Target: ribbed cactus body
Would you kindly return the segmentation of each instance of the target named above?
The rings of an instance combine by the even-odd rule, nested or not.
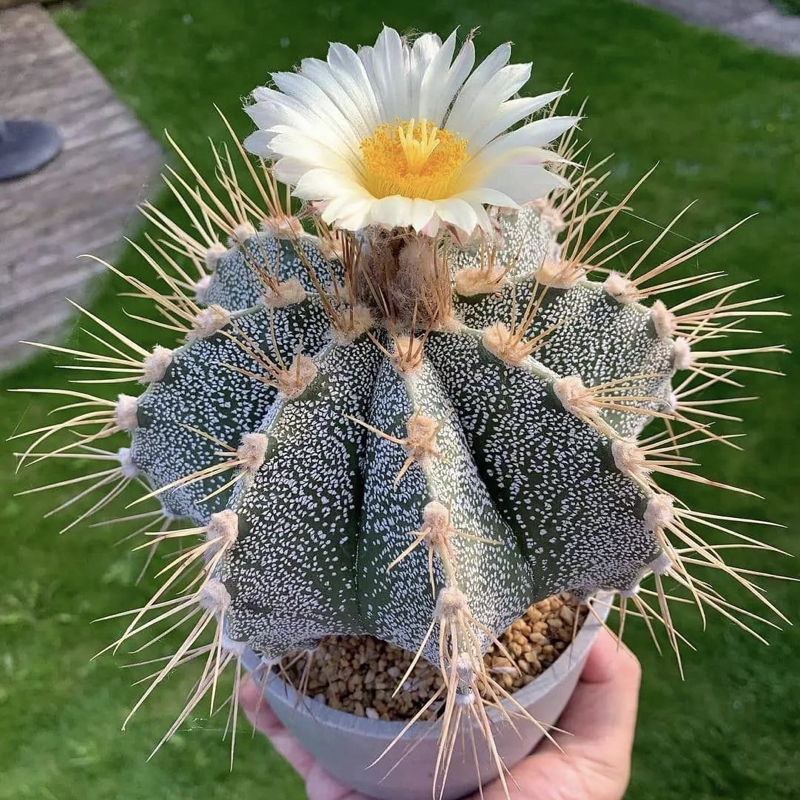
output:
[[[153,672],[133,713],[176,667],[198,659],[203,669],[166,741],[206,696],[216,713],[218,679],[228,666],[235,667],[229,727],[234,726],[242,667],[260,656],[273,675],[297,649],[314,652],[323,636],[368,634],[415,653],[397,692],[422,656],[442,675],[421,712],[440,720],[434,787],[439,792],[466,724],[485,736],[501,782],[505,770],[492,738],[489,707],[507,717],[513,705],[483,654],[495,646],[504,670],[526,667],[498,639],[535,602],[568,591],[591,610],[617,593],[620,637],[628,611],[662,627],[680,664],[680,636],[669,607],[686,601],[715,610],[750,631],[740,617],[773,624],[726,601],[709,576],[721,572],[785,620],[759,585],[764,573],[726,564],[733,549],[771,548],[736,528],[750,520],[693,510],[659,485],[661,475],[739,492],[696,473],[695,446],[715,443],[739,447],[720,424],[738,420],[723,405],[755,398],[716,396],[752,372],[772,372],[748,357],[786,351],[782,346],[728,346],[727,336],[756,333],[747,318],[779,313],[733,294],[750,284],[716,285],[721,272],[697,272],[696,257],[736,226],[659,261],[680,213],[640,250],[615,231],[644,177],[618,203],[608,204],[600,164],[580,166],[574,128],[581,118],[554,113],[563,91],[517,98],[531,67],[509,64],[510,46],[498,46],[477,68],[471,35],[456,54],[456,31],[444,42],[430,33],[409,39],[386,27],[372,48],[332,45],[327,60],[305,59],[296,73],[277,73],[246,108],[258,128],[242,144],[214,150],[217,190],[175,146],[190,175],[166,181],[186,215],[183,225],[147,203],[142,210],[158,233],[135,248],[156,273],[152,283],[110,268],[155,309],[154,325],[181,338],[149,351],[93,313],[92,349],[40,345],[75,359],[79,384],[130,385],[115,401],[82,385],[32,391],[65,397],[52,423],[12,436],[29,438],[19,466],[46,458],[71,459],[100,469],[26,492],[72,487],[76,494],[53,511],[93,499],[63,530],[73,528],[135,487],[146,486],[118,522],[135,522],[148,554],[142,575],[159,547],[167,562],[156,571],[161,584],[143,607],[119,614],[126,627],[111,649],[134,639],[142,652],[181,628],[186,638]]]
[[[169,513],[205,525],[224,508],[236,513],[237,536],[215,569],[231,598],[225,616],[226,634],[272,660],[296,648],[311,648],[324,635],[369,633],[410,650],[418,650],[437,621],[437,598],[445,585],[462,591],[484,647],[534,602],[566,590],[586,595],[600,588],[630,589],[662,552],[644,519],[648,491],[618,468],[612,455],[610,434],[572,411],[556,391],[559,378],[577,378],[588,387],[617,382],[620,395],[642,397],[597,413],[620,436],[634,436],[650,417],[641,411],[668,403],[673,341],[657,334],[648,308],[612,298],[602,284],[579,279],[567,288],[548,287],[538,279],[543,264],[558,256],[557,229],[545,205],[499,216],[493,263],[506,265],[502,279],[489,290],[459,296],[459,275],[487,272],[485,247],[455,246],[451,257],[454,317],[444,330],[391,332],[379,321],[349,338],[333,332],[327,308],[343,276],[341,263],[324,258],[319,240],[305,233],[295,242],[253,232],[217,257],[202,297],[216,316],[174,352],[169,369],[140,397],[131,453],[133,464],[148,478]],[[253,432],[266,436],[262,461],[240,466],[241,479],[231,483],[231,472],[212,469]],[[542,335],[542,344],[529,354],[505,353],[491,331],[513,329],[538,297],[537,312],[526,321],[520,347]],[[437,524],[453,560],[447,565],[431,545]],[[289,298],[278,298],[265,287],[261,275],[293,290]],[[437,661],[438,638],[429,636],[424,655]],[[266,371],[266,362],[288,378],[285,387]],[[430,525],[437,507],[447,519]]]

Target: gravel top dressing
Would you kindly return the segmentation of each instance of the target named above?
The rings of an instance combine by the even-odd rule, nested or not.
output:
[[[333,708],[360,716],[391,721],[412,719],[441,685],[441,673],[427,661],[420,659],[398,693],[392,696],[399,681],[411,665],[413,654],[370,636],[330,637],[323,642],[309,665],[307,653],[298,653],[282,661],[283,672],[294,687],[306,685],[305,694]],[[557,659],[570,643],[586,617],[586,606],[577,611],[577,602],[567,593],[543,600],[531,606],[524,616],[502,634],[500,641],[512,661],[495,646],[490,647],[483,659],[495,678],[506,691],[513,692],[530,683]],[[434,718],[438,712],[431,708],[422,718]]]

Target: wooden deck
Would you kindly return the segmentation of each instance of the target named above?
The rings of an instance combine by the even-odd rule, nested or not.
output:
[[[29,355],[33,348],[18,344],[21,339],[53,341],[62,336],[69,321],[71,308],[64,297],[80,301],[88,296],[98,267],[88,260],[75,260],[80,253],[91,253],[107,260],[114,258],[125,230],[136,223],[136,206],[155,182],[162,158],[159,147],[127,108],[120,103],[99,73],[60,30],[40,6],[31,4],[0,11],[0,115],[4,118],[41,118],[57,126],[64,140],[64,151],[42,170],[19,181],[0,182],[0,371]]]

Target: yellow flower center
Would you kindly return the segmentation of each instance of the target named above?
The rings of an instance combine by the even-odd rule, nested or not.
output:
[[[463,166],[468,159],[465,140],[437,127],[423,118],[418,124],[412,119],[393,124],[385,123],[378,127],[372,136],[362,140],[360,144],[365,168],[365,186],[376,199],[398,194],[410,198],[441,199],[454,195]]]

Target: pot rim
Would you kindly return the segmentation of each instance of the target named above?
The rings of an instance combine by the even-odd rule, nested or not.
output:
[[[433,724],[410,724],[410,720],[390,721],[359,716],[346,711],[334,709],[312,697],[301,695],[273,671],[263,686],[264,697],[273,697],[279,702],[292,705],[295,713],[304,716],[309,716],[321,725],[346,730],[358,729],[358,735],[380,739],[393,739],[405,730],[402,737],[406,740],[425,737],[440,727],[442,722],[437,721]],[[505,698],[501,703],[511,717],[520,716],[519,706],[526,708],[553,689],[571,670],[582,663],[610,611],[612,594],[603,592],[597,595],[596,599],[606,601],[588,615],[575,638],[554,663],[548,667],[533,681],[514,692],[511,699]],[[242,663],[249,672],[257,673],[263,666],[259,657],[247,647],[242,655]],[[487,712],[494,723],[504,720],[497,709],[489,708]]]

